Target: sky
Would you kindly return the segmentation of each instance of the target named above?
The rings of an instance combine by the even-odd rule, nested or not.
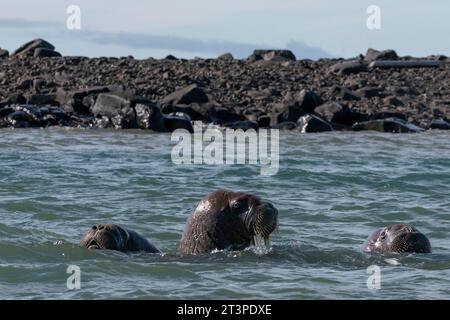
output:
[[[395,49],[399,55],[424,56],[432,54],[450,55],[450,1],[446,0],[339,0],[116,0],[0,0],[0,47],[12,51],[24,43],[35,38],[43,38],[50,42],[64,55],[103,56],[121,56],[132,55],[137,58],[160,58],[170,54],[185,58],[200,57],[215,57],[228,51],[238,58],[249,56],[254,49],[285,48],[292,50],[298,58],[353,57],[366,52],[367,48],[384,49]],[[71,5],[77,5],[80,9],[81,30],[68,30],[66,22],[70,17],[66,9]],[[380,8],[380,29],[370,30],[366,23],[370,16],[366,10],[371,4]]]

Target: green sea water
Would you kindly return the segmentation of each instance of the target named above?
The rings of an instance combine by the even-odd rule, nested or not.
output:
[[[445,132],[428,132],[421,134],[341,133],[305,134],[287,132],[280,135],[280,168],[275,176],[262,176],[257,165],[175,165],[171,160],[171,135],[134,131],[56,129],[0,130],[0,299],[350,299],[450,299],[450,135]],[[199,200],[208,193],[219,188],[252,192],[272,202],[279,210],[280,227],[272,236],[272,247],[265,255],[251,248],[241,252],[219,252],[196,256],[184,255],[177,252],[186,219]],[[396,222],[410,223],[428,236],[433,247],[433,254],[385,255],[368,255],[360,253],[360,247],[372,230]],[[163,251],[163,255],[87,250],[76,245],[84,232],[94,224],[107,222],[123,225],[142,234]],[[67,269],[72,264],[81,269],[81,289],[67,289]],[[372,265],[380,267],[380,290],[369,289],[367,268]]]

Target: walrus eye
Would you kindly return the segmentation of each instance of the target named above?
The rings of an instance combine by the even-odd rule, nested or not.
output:
[[[381,240],[385,240],[386,238],[386,231],[384,231],[380,234],[379,239]]]
[[[247,202],[248,201],[242,200],[237,200],[233,202],[231,206],[234,212],[239,213],[241,213],[247,210],[248,207]]]

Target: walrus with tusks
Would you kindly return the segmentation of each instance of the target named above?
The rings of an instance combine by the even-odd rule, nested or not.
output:
[[[183,253],[195,254],[206,253],[216,250],[241,250],[252,245],[260,245],[263,239],[266,246],[270,246],[269,236],[276,229],[278,222],[278,211],[272,204],[257,197],[251,194],[240,192],[234,192],[226,190],[218,190],[203,198],[189,217],[186,224],[179,249]]]
[[[408,224],[396,224],[376,230],[373,234],[371,234],[363,245],[362,251],[368,253],[374,252],[385,253],[432,253],[431,245],[427,237],[415,228]]]
[[[154,253],[160,253],[160,251],[146,239],[135,231],[124,228],[114,224],[99,224],[93,226],[82,238],[80,242],[81,246],[91,249],[104,249],[115,250],[123,252],[138,251],[144,251]]]

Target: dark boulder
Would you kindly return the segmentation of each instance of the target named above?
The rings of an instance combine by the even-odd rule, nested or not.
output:
[[[164,116],[157,105],[149,103],[143,104],[139,103],[134,106],[136,114],[136,118],[137,126],[142,129],[148,129],[159,132],[165,132],[169,130],[166,126],[166,121]],[[168,121],[167,124],[175,123],[175,121]]]
[[[21,104],[25,104],[27,100],[23,95],[23,94],[19,92],[17,92],[10,94],[8,97],[0,102],[0,105],[4,105]]]
[[[312,91],[310,91],[303,89],[295,98],[298,103],[299,107],[303,109],[305,112],[312,113],[316,107],[322,104],[323,104],[323,102],[322,98]]]
[[[332,123],[336,123],[344,125],[352,125],[356,121],[356,117],[347,106],[340,104],[336,102],[329,102],[315,108],[315,113],[321,118],[328,122]]]
[[[135,111],[131,105],[131,101],[120,96],[108,93],[99,94],[95,103],[90,110],[93,115],[97,117],[105,116],[111,119],[113,125],[117,128],[135,128],[137,127]]]
[[[224,125],[225,127],[237,130],[241,129],[245,131],[251,129],[258,130],[259,127],[257,122],[253,121],[245,120],[243,121],[237,121],[225,124]]]
[[[33,56],[36,57],[61,57],[62,55],[58,52],[50,49],[44,48],[35,48]]]
[[[204,104],[200,104],[194,103],[195,104],[185,105],[169,105],[163,106],[161,111],[165,114],[169,114],[175,112],[180,112],[189,115],[190,119],[194,121],[204,121],[208,118],[207,117],[208,106]]]
[[[362,72],[367,71],[367,65],[359,61],[347,61],[345,62],[341,62],[333,65],[330,70],[335,73],[339,74],[340,75],[346,75],[358,73]]]
[[[208,98],[204,91],[195,84],[193,84],[186,87],[176,91],[170,94],[161,100],[161,104],[168,104],[172,105],[185,104],[187,105],[193,103],[204,103],[208,102]]]
[[[398,59],[398,56],[395,51],[390,49],[382,51],[374,50],[376,49],[369,48],[367,51],[365,57],[364,55],[364,60],[366,61],[385,60],[394,60]]]
[[[33,116],[33,115],[24,111],[16,111],[12,113],[10,113],[7,117],[7,118],[11,126],[15,128],[25,128],[29,127],[34,123],[36,119]]]
[[[266,115],[261,115],[263,116],[258,117],[257,121],[258,125],[258,127],[262,128],[266,128],[270,127],[271,122],[271,118],[270,117]]]
[[[104,86],[96,86],[70,91],[66,91],[62,88],[58,88],[56,92],[56,99],[59,103],[68,112],[87,115],[90,114],[90,108],[94,105],[96,96],[101,93],[106,93],[110,91],[108,87]]]
[[[320,132],[324,132],[333,131],[333,128],[331,124],[324,120],[316,116],[311,114],[306,114],[308,115],[303,116],[297,121],[297,125],[300,131],[300,132],[305,133]]]
[[[333,86],[330,91],[331,91],[331,94],[341,100],[346,101],[357,101],[361,99],[359,96],[358,96],[352,91],[347,88],[338,86]]]
[[[366,87],[361,88],[356,91],[356,94],[361,97],[366,98],[379,97],[383,97],[386,95],[383,93],[384,89],[383,88],[366,86]]]
[[[5,117],[14,112],[15,112],[15,109],[11,107],[7,107],[3,108],[0,108],[0,118]]]
[[[449,130],[450,130],[450,123],[442,119],[433,119],[430,124],[429,127],[429,129]]]
[[[287,130],[292,130],[296,128],[297,126],[298,125],[294,122],[288,121],[286,122],[278,123],[272,126],[272,129]]]
[[[292,104],[284,105],[275,105],[274,108],[277,109],[281,109],[282,111],[277,114],[277,123],[280,123],[288,121],[292,122],[296,122],[300,116],[301,116],[307,113],[304,109],[299,106],[297,102],[292,102]]]
[[[236,113],[235,111],[230,108],[225,107],[221,106],[214,106],[214,105],[208,110],[207,117],[208,122],[210,122],[221,125],[227,123],[245,120],[245,117]]]
[[[0,59],[7,58],[9,55],[9,51],[4,49],[1,49],[0,47]]]
[[[226,53],[221,55],[217,58],[219,60],[230,61],[234,60],[234,58],[232,54],[230,53]]]
[[[407,122],[401,119],[395,118],[387,118],[385,119],[373,120],[362,122],[355,123],[353,126],[354,131],[369,130],[382,132],[399,133],[415,133],[424,131],[423,129],[413,124]]]
[[[17,49],[13,52],[13,55],[33,55],[36,48],[44,48],[50,50],[54,50],[55,48],[53,45],[46,41],[42,39],[35,39],[33,40],[28,42],[24,44]]]
[[[41,106],[46,105],[59,106],[59,102],[58,102],[55,94],[33,94],[29,96],[28,95],[27,102],[28,104],[39,105]]]
[[[248,60],[255,61],[261,60],[270,61],[295,61],[296,59],[295,55],[289,50],[254,50],[253,54],[248,58]]]
[[[187,120],[186,118],[178,116],[169,115],[164,117],[164,124],[168,131],[172,132],[178,129],[184,129],[191,133],[195,132],[194,131],[191,121]]]
[[[396,118],[406,121],[407,119],[406,115],[402,114],[402,113],[387,111],[382,111],[384,112],[379,112],[375,113],[370,116],[370,120],[375,120],[391,118]]]

